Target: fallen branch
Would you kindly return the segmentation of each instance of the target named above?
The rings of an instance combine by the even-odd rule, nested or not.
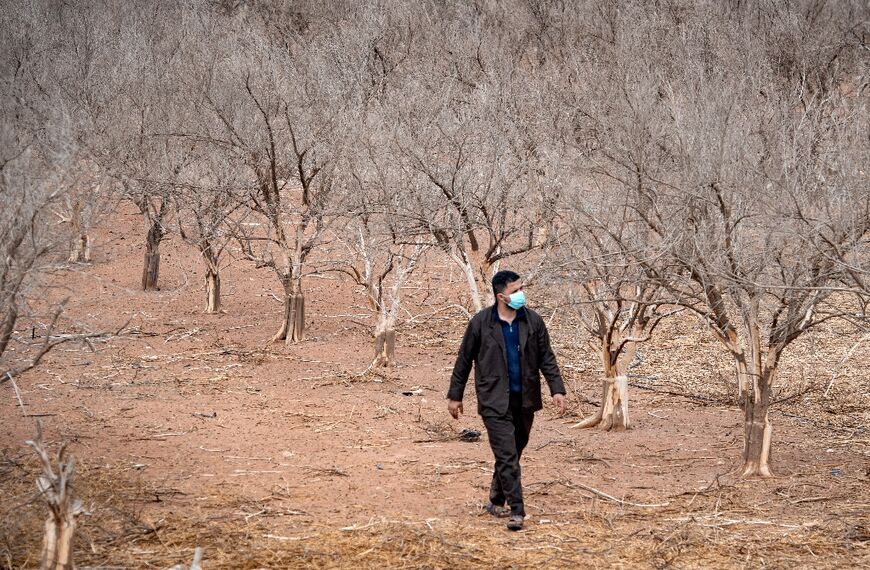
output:
[[[581,483],[566,483],[565,485],[571,488],[580,488],[590,492],[602,498],[615,502],[619,504],[642,508],[664,507],[670,504],[669,502],[654,504],[648,504],[636,503],[617,498],[592,487]]]
[[[27,413],[25,410],[25,405],[22,398],[20,391],[16,383],[12,374],[7,371],[6,374],[13,387],[16,396],[23,415],[25,417],[27,417]]]
[[[129,320],[125,323],[115,332],[109,332],[78,334],[52,335],[50,333],[54,328],[63,309],[63,302],[53,315],[52,320],[48,328],[49,333],[45,335],[43,342],[36,355],[26,364],[18,368],[9,369],[0,374],[0,385],[14,376],[18,376],[36,367],[41,361],[43,357],[55,347],[68,342],[75,341],[82,341],[88,343],[94,339],[102,339],[120,335],[129,323]]]
[[[684,398],[696,401],[702,405],[706,406],[711,405],[730,405],[733,403],[725,400],[713,398],[696,394],[653,388],[652,387],[634,382],[629,382],[629,386],[640,389],[662,394],[670,395]]]

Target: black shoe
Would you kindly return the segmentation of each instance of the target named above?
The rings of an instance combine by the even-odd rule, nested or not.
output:
[[[510,514],[510,509],[503,506],[497,506],[490,501],[485,508],[486,512],[494,517],[499,518],[507,518]]]
[[[506,525],[509,530],[513,531],[517,531],[522,530],[524,522],[524,516],[522,515],[515,514],[510,516],[510,518]]]

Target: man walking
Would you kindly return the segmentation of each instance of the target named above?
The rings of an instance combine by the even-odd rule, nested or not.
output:
[[[448,394],[448,411],[457,420],[463,412],[463,395],[473,363],[475,368],[475,384],[479,413],[484,421],[495,462],[487,511],[495,517],[510,517],[506,527],[512,530],[522,530],[525,514],[522,493],[519,461],[523,450],[528,442],[535,412],[542,409],[540,373],[544,375],[555,405],[562,414],[565,410],[565,390],[546,326],[539,314],[525,307],[525,296],[519,274],[509,271],[500,271],[493,276],[492,283],[496,304],[476,314],[469,322],[461,344],[451,378]]]

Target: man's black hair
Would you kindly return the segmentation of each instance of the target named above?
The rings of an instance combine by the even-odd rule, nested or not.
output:
[[[492,285],[494,296],[504,292],[508,284],[516,281],[520,279],[520,275],[512,271],[504,270],[505,271],[500,271],[495,274],[492,279]]]

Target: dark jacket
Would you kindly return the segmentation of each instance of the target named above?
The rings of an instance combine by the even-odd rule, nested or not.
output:
[[[470,320],[460,346],[453,372],[447,398],[461,402],[473,362],[475,370],[475,385],[478,402],[478,411],[481,416],[506,415],[509,404],[509,383],[505,345],[501,324],[494,317],[492,306],[479,312]],[[523,408],[535,411],[542,409],[540,372],[546,378],[551,395],[566,393],[545,323],[540,315],[526,307],[526,319],[519,319],[519,328],[523,394]]]

